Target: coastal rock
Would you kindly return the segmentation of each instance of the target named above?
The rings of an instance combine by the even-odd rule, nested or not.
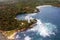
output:
[[[8,40],[4,35],[0,32],[0,40]]]

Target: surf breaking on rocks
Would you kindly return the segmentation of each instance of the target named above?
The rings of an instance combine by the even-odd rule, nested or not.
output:
[[[55,35],[56,27],[56,26],[51,23],[42,23],[40,19],[36,19],[37,21],[36,25],[37,23],[37,25],[30,30],[35,31],[37,31],[40,35],[44,37],[52,35],[52,34]],[[38,13],[32,13],[34,14],[29,14],[24,18],[28,19],[28,23],[30,20],[31,19],[33,19],[32,15],[33,16],[37,14]],[[36,8],[41,9],[39,8],[48,7],[53,7],[50,5],[45,5],[41,6],[37,6]]]
[[[33,28],[26,30],[29,31],[38,32],[36,33],[45,38],[46,37],[50,37],[52,35],[57,35],[55,33],[57,32],[57,28],[56,25],[55,25],[51,23],[44,23],[40,20],[42,19],[37,19],[36,17],[37,22],[35,26]],[[29,21],[27,22],[30,22],[30,19],[35,19],[31,16],[37,16],[35,15],[39,13],[34,13],[32,14],[27,14],[27,16],[25,16],[25,19]],[[53,7],[50,5],[44,5],[43,6],[39,6],[35,7],[38,8],[40,11],[41,8],[48,7]],[[23,40],[28,40],[26,38]],[[28,36],[27,38],[29,38]],[[29,39],[31,40],[31,38]]]

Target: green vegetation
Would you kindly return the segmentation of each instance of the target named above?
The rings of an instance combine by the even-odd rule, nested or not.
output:
[[[6,8],[5,5],[3,10],[3,8],[1,9],[0,10],[0,30],[7,31],[18,29],[20,29],[20,30],[24,28],[24,27],[27,28],[29,27],[27,26],[31,26],[29,25],[33,23],[28,23],[28,22],[24,20],[24,21],[21,20],[19,21],[15,19],[16,15],[19,14],[18,11],[19,13],[18,9],[13,6],[11,7],[7,6]],[[22,22],[23,24],[24,25],[21,24]]]
[[[2,6],[2,8],[0,8],[0,30],[8,30],[8,29],[11,30],[17,28],[18,23],[17,20],[14,19],[16,14],[16,11],[17,9],[15,7],[12,6],[11,8],[10,6],[6,6],[4,5]],[[15,27],[15,28],[12,27]],[[1,6],[0,6],[1,7]]]
[[[21,9],[22,8],[29,7],[33,9],[37,7],[35,6],[45,5],[49,5],[60,6],[60,1],[58,0],[18,0],[20,1],[16,4],[17,8]]]
[[[60,8],[60,1],[58,0],[19,0],[19,2],[14,4],[3,4],[1,5],[0,3],[0,30],[6,31],[15,30],[13,29],[17,29],[30,28],[27,26],[29,26],[35,22],[31,23],[33,22],[29,23],[25,20],[23,21],[22,20],[18,21],[15,19],[14,19],[18,13],[22,14],[23,13],[33,13],[35,9],[36,10],[37,10],[36,7],[36,6],[41,5],[50,5],[59,6]],[[23,26],[22,24],[23,23]]]
[[[23,20],[19,21],[19,25],[17,29],[20,29],[18,30],[25,28],[25,30],[29,28],[31,28],[29,27],[33,24],[37,22],[36,21],[35,19],[30,21],[32,22],[30,23],[29,24],[26,20],[22,21]]]

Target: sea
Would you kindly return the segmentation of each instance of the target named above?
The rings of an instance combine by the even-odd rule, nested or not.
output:
[[[51,5],[42,5],[42,6],[37,6],[36,8],[39,9],[39,12],[36,13],[32,13],[32,14],[23,14],[23,15],[19,15],[17,17],[18,20],[20,20],[21,18],[22,20],[24,19],[24,20],[30,21],[30,19],[36,19],[37,20],[36,25],[33,26],[33,28],[30,29],[27,29],[26,31],[23,31],[23,32],[19,32],[16,34],[16,36],[15,36],[15,40],[60,40],[60,7],[56,7]],[[24,18],[22,19],[22,18]]]

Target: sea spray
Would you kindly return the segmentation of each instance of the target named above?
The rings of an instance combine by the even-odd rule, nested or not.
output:
[[[37,14],[38,13],[30,13],[32,14],[28,14],[25,16],[25,20],[29,20],[28,21],[29,24],[31,19],[32,20],[35,18],[31,17]]]
[[[30,30],[33,31],[37,31],[38,34],[40,34],[40,36],[44,37],[48,37],[46,36],[50,37],[50,35],[55,35],[55,33],[57,30],[56,26],[50,23],[43,23],[39,20],[37,18],[37,24],[36,22],[37,25]]]
[[[42,23],[41,19],[37,19],[36,18],[37,22],[36,24],[38,24],[31,29],[29,30],[32,31],[37,31],[38,34],[40,34],[40,36],[46,37],[51,35],[55,35],[55,33],[57,30],[57,29],[56,25],[54,25],[51,23]],[[29,14],[24,18],[27,18],[28,22],[30,22],[30,19],[35,19],[31,16],[37,16],[35,15],[39,13],[32,13],[34,14]],[[36,8],[40,9],[46,7],[53,7],[50,5],[44,5],[42,6],[37,6]]]
[[[57,32],[57,28],[56,25],[53,24],[49,22],[50,23],[44,23],[40,20],[42,19],[37,19],[36,17],[37,22],[35,26],[32,27],[34,28],[28,29],[28,30],[21,33],[20,31],[20,34],[19,34],[21,38],[20,39],[16,38],[19,40],[44,40],[43,38],[49,37],[51,37],[51,35],[55,35],[53,36],[57,35],[55,33]],[[39,13],[34,13],[32,14],[27,14],[25,17],[26,21],[27,19],[29,23],[31,19],[35,19],[35,18],[31,16],[37,16],[35,15]],[[48,7],[53,7],[50,5],[44,5],[43,6],[39,6],[35,7],[38,8],[40,10],[41,8]],[[25,33],[26,36],[24,36]],[[40,37],[44,37],[42,38]],[[40,12],[41,12],[42,11],[40,11]],[[38,39],[36,39],[36,38],[37,38]]]

